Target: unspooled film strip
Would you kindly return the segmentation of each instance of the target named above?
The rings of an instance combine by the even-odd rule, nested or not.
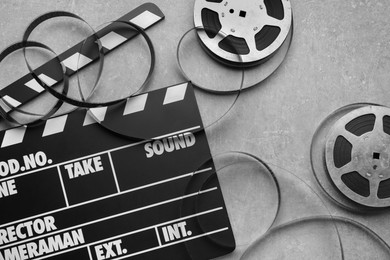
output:
[[[49,119],[44,124],[33,127],[19,127],[0,132],[0,207],[5,214],[0,214],[0,259],[140,259],[211,259],[234,251],[235,242],[217,177],[203,185],[214,173],[214,164],[209,160],[211,156],[192,88],[189,82],[132,97],[121,107],[101,109],[101,120],[115,120],[132,126],[134,136],[142,132],[147,139],[137,142],[112,134],[91,118],[86,110],[78,110],[70,114]]]
[[[94,47],[97,35],[103,47],[103,53],[107,54],[116,48],[134,37],[139,33],[135,30],[124,30],[122,25],[117,23],[112,23],[96,32],[96,36],[91,36],[66,51],[58,56],[59,60],[66,66],[66,72],[68,76],[75,74],[76,72],[99,58],[99,50]],[[27,74],[0,91],[1,95],[6,102],[15,107],[19,107],[40,94],[46,90],[35,80],[31,74]],[[117,21],[130,21],[145,30],[164,19],[164,14],[155,4],[147,3],[140,6],[118,19]],[[58,60],[54,58],[33,71],[43,82],[49,86],[53,86],[63,79],[62,70],[55,69],[58,65]],[[6,104],[3,108],[7,109]]]

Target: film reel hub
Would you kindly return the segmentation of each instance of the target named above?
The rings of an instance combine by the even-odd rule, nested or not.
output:
[[[353,162],[355,162],[357,167],[366,173],[366,177],[370,178],[374,177],[378,177],[382,179],[390,177],[390,172],[387,171],[389,166],[389,153],[388,148],[390,144],[390,136],[379,133],[377,134],[372,132],[366,134],[360,138],[354,147],[353,145],[352,154]]]
[[[222,28],[227,28],[231,36],[237,37],[244,38],[249,36],[254,37],[256,33],[265,25],[263,21],[258,18],[261,17],[268,17],[264,5],[256,3],[256,1],[247,1],[242,3],[238,2],[225,2],[225,4],[221,6],[221,18],[220,20]],[[255,26],[252,29],[249,25]]]
[[[366,106],[347,113],[336,122],[330,131],[326,142],[325,153],[325,162],[330,178],[337,188],[346,196],[350,199],[362,205],[373,207],[385,207],[390,206],[390,142],[390,109],[386,107],[376,106]]]
[[[281,46],[287,37],[292,25],[292,12],[289,0],[264,0],[260,1],[256,0],[234,1],[210,0],[196,0],[194,10],[194,18],[195,26],[205,28],[204,32],[199,30],[198,35],[202,44],[215,58],[231,65],[249,66],[256,65],[273,55]],[[227,37],[221,37],[221,31]],[[238,60],[238,53],[242,60]]]

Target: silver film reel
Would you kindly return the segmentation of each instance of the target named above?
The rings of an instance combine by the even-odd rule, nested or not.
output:
[[[339,191],[351,200],[362,205],[375,208],[390,206],[390,108],[381,106],[375,106],[369,105],[351,111],[338,119],[331,129],[327,138],[325,148],[325,162],[330,178]]]
[[[242,66],[247,67],[257,65],[265,61],[273,55],[283,44],[288,36],[292,26],[292,10],[290,0],[195,0],[194,17],[195,26],[205,28],[206,30],[198,32],[198,36],[202,45],[211,56],[226,64],[234,66]],[[223,39],[216,37],[219,31],[224,32],[227,36]],[[236,57],[239,55],[241,60]]]

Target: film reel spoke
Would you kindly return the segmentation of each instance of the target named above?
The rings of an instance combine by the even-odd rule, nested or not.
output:
[[[380,184],[381,180],[377,178],[372,178],[374,179],[370,179],[370,194],[368,198],[370,200],[376,202],[374,201],[378,200],[378,191]]]
[[[355,135],[348,131],[344,128],[340,134],[339,135],[343,137],[353,145],[351,146],[353,146],[358,143],[361,142],[361,138]]]
[[[224,44],[221,42],[226,38],[228,34],[231,30],[227,25],[222,23],[220,26],[221,27],[210,28],[207,26],[203,28],[205,28],[205,32],[211,33],[211,32],[215,34],[210,40],[210,42],[213,42],[219,46],[220,44]],[[234,46],[234,43],[230,40],[231,41],[226,44],[231,45],[228,47],[232,48],[236,48]],[[239,51],[237,50],[233,50],[237,52]]]
[[[282,29],[285,23],[283,20],[280,20],[268,15],[266,15],[264,19],[264,25],[272,26],[276,27],[280,27],[278,28]]]
[[[205,1],[203,7],[210,10],[215,11],[220,11],[220,4],[219,2]]]
[[[385,115],[381,113],[376,113],[375,116],[376,116],[375,121],[373,132],[374,133],[380,135],[381,135],[385,134],[384,129],[383,119]]]
[[[340,176],[343,176],[341,175],[351,172],[356,171],[360,172],[356,169],[358,169],[358,167],[355,162],[357,161],[354,160],[349,163],[338,169],[337,169],[339,173]]]
[[[245,38],[248,46],[248,48],[250,51],[250,53],[257,52],[258,52],[257,48],[256,47],[255,35],[254,34],[249,36],[248,36]]]

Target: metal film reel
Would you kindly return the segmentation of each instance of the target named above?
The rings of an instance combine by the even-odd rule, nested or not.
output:
[[[364,107],[356,109],[346,114],[335,123],[330,131],[326,141],[325,150],[325,162],[330,178],[337,188],[346,196],[353,201],[365,206],[377,208],[390,206],[390,108],[379,106],[364,106]]]
[[[290,0],[196,0],[194,8],[194,21],[196,27],[200,26],[206,29],[205,31],[199,31],[198,34],[202,45],[210,55],[225,64],[236,66],[243,66],[247,67],[257,65],[263,62],[272,56],[283,44],[292,28],[292,10]],[[216,37],[219,31],[224,32],[227,36],[223,39]],[[237,60],[237,54],[239,54],[242,60]]]

